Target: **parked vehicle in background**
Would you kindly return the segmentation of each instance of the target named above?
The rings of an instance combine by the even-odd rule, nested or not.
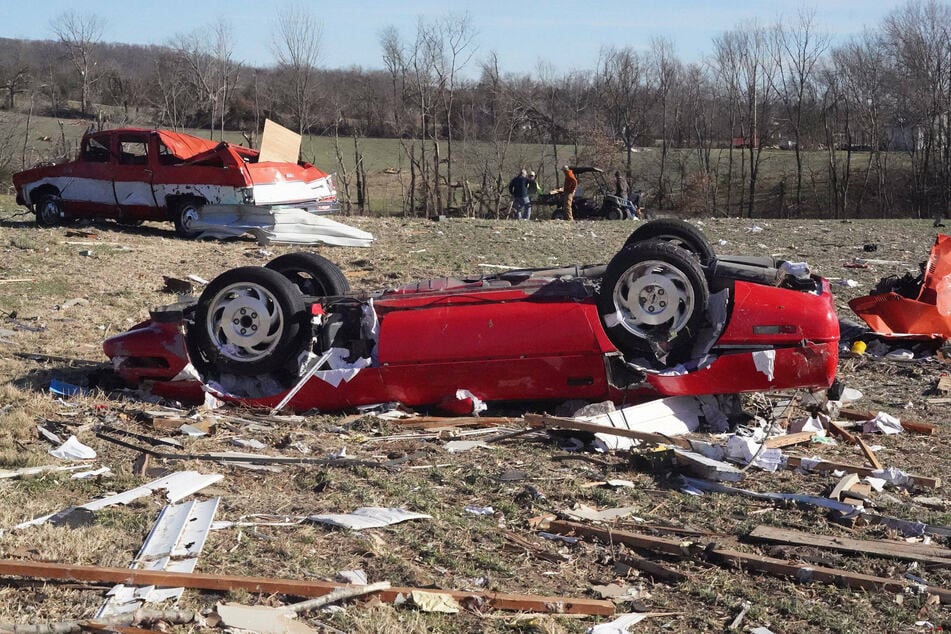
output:
[[[301,209],[314,213],[328,213],[337,207],[336,191],[331,176],[309,163],[258,161],[259,151],[225,142],[218,142],[167,130],[131,128],[122,128],[88,133],[83,136],[77,158],[66,163],[40,166],[13,175],[17,202],[35,212],[37,224],[47,227],[76,218],[111,218],[126,224],[137,224],[147,220],[174,222],[177,233],[183,238],[194,238],[200,233],[195,224],[205,207],[254,209],[258,212],[288,208]]]
[[[612,220],[630,219],[634,217],[633,207],[626,201],[614,195],[614,190],[605,180],[603,170],[597,167],[587,166],[570,166],[578,180],[578,184],[572,206],[574,219],[585,219],[600,218]],[[560,188],[539,196],[535,204],[555,206],[552,218],[564,218],[564,193]]]

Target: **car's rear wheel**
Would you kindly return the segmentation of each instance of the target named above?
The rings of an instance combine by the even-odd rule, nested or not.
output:
[[[241,267],[227,271],[216,278],[205,288],[198,301],[193,324],[188,331],[189,345],[193,363],[202,375],[226,373],[247,376],[279,370],[287,366],[301,351],[302,325],[306,320],[303,297],[298,288],[278,272],[262,267]]]
[[[620,208],[616,206],[612,206],[607,210],[606,216],[608,220],[621,220],[625,218],[625,213]]]
[[[686,360],[691,352],[693,338],[702,324],[709,299],[709,290],[702,268],[694,255],[671,243],[659,240],[651,240],[622,249],[609,263],[601,282],[597,303],[602,322],[609,337],[622,353],[630,357],[649,356],[666,365],[672,365]]]
[[[42,227],[52,227],[58,225],[62,220],[62,209],[61,200],[57,197],[50,195],[42,197],[34,206],[37,224]]]
[[[307,252],[296,252],[282,255],[267,263],[266,268],[273,270],[283,275],[295,285],[306,296],[320,297],[342,295],[350,291],[350,286],[344,274],[336,264],[318,254]]]
[[[187,239],[194,239],[198,234],[194,227],[194,223],[198,220],[200,212],[203,206],[203,202],[199,199],[195,198],[184,198],[176,204],[173,218],[175,223],[176,233],[181,237]]]
[[[683,220],[670,218],[650,221],[640,226],[632,232],[625,243],[624,248],[630,247],[641,242],[652,240],[658,240],[671,243],[696,255],[702,264],[708,264],[715,258],[715,254],[705,235],[697,227]]]

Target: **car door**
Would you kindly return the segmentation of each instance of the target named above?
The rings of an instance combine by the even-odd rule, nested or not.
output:
[[[79,155],[76,160],[65,164],[45,180],[59,191],[64,210],[67,215],[74,217],[94,217],[109,213],[114,208],[115,200],[112,182],[112,135],[106,132],[84,136]]]
[[[124,220],[141,220],[156,219],[156,202],[152,189],[154,159],[150,156],[149,135],[148,131],[122,132],[116,135],[116,151],[113,175],[113,183],[116,205],[114,216]]]

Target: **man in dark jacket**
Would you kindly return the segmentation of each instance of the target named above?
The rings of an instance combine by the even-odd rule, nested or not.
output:
[[[516,212],[517,219],[530,219],[531,211],[531,202],[529,196],[529,182],[526,170],[522,169],[510,182],[508,188],[510,195],[511,193],[513,207]]]

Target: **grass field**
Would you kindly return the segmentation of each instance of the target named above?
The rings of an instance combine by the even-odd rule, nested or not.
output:
[[[917,620],[946,625],[948,612],[902,577],[909,571],[937,586],[951,586],[951,572],[945,566],[921,567],[870,555],[854,556],[814,547],[771,547],[749,543],[745,535],[762,523],[839,537],[896,540],[895,531],[879,525],[845,527],[817,507],[785,505],[719,494],[697,497],[681,492],[673,466],[636,464],[628,455],[570,451],[564,437],[535,432],[463,453],[449,453],[443,445],[460,431],[418,432],[369,418],[315,412],[276,421],[230,407],[220,419],[208,411],[180,412],[215,422],[208,437],[193,438],[153,428],[147,417],[160,406],[129,392],[101,390],[64,400],[48,392],[51,378],[87,386],[107,368],[101,341],[147,318],[149,308],[180,299],[164,289],[163,276],[212,278],[227,268],[262,263],[292,248],[259,246],[249,241],[187,241],[176,239],[171,224],[148,223],[132,230],[108,222],[41,229],[6,196],[0,196],[0,322],[4,351],[0,367],[0,469],[55,463],[35,426],[42,424],[93,447],[114,476],[80,481],[58,472],[25,479],[0,479],[0,557],[80,565],[128,567],[165,501],[158,495],[96,513],[93,524],[9,530],[19,522],[146,482],[165,472],[186,469],[224,474],[224,479],[198,496],[223,498],[216,519],[237,522],[351,511],[360,506],[394,506],[432,515],[431,519],[357,533],[305,523],[286,526],[234,526],[211,532],[196,571],[209,574],[273,576],[294,579],[332,579],[342,570],[363,569],[371,582],[386,580],[395,585],[597,598],[597,587],[613,583],[629,591],[616,612],[639,610],[670,614],[647,618],[637,632],[724,632],[748,600],[751,605],[742,626],[801,633],[918,631]],[[497,271],[499,266],[528,267],[604,262],[626,241],[631,222],[514,222],[452,218],[445,222],[390,217],[349,220],[379,238],[372,248],[323,248],[320,253],[340,264],[355,289],[391,287],[420,278]],[[700,225],[718,252],[808,260],[816,272],[834,279],[855,278],[858,287],[834,285],[838,315],[849,319],[848,299],[866,293],[881,276],[915,269],[935,237],[929,221],[756,221],[705,217]],[[642,532],[703,547],[710,543],[811,566],[830,566],[909,583],[909,592],[862,591],[784,579],[698,559],[662,556],[614,543],[562,543],[544,539],[531,522],[538,516],[585,506],[632,509],[609,527]],[[909,363],[845,355],[839,364],[840,379],[866,394],[859,407],[938,424],[938,435],[868,436],[884,463],[925,476],[949,478],[947,407],[924,399],[947,366],[933,357]],[[511,632],[578,633],[607,618],[525,615],[470,606],[457,614],[425,613],[413,607],[354,602],[341,611],[303,615],[315,629],[326,623],[340,631],[392,634],[435,632]],[[270,455],[324,457],[344,449],[348,457],[374,461],[412,457],[391,471],[361,465],[291,466],[278,473],[247,470],[206,461],[153,461],[144,475],[133,465],[138,453],[97,438],[96,428],[104,423],[149,436],[175,435],[190,454],[233,450],[236,437],[260,440]],[[0,624],[50,622],[89,618],[104,599],[104,585],[5,579],[0,586]],[[941,489],[872,493],[877,512],[941,526],[951,525],[951,513]],[[839,478],[833,474],[752,471],[741,486],[748,489],[826,495]],[[289,595],[185,591],[180,606],[209,611],[220,600],[275,606],[299,600]],[[860,464],[864,458],[855,445],[811,443],[789,451]],[[644,557],[682,575],[667,581],[623,564]],[[842,268],[873,242],[880,263],[865,269]],[[788,393],[747,399],[750,411],[762,411],[762,398],[777,400]],[[492,515],[472,515],[465,507],[493,507]],[[606,486],[613,479],[630,480],[634,487]]]

